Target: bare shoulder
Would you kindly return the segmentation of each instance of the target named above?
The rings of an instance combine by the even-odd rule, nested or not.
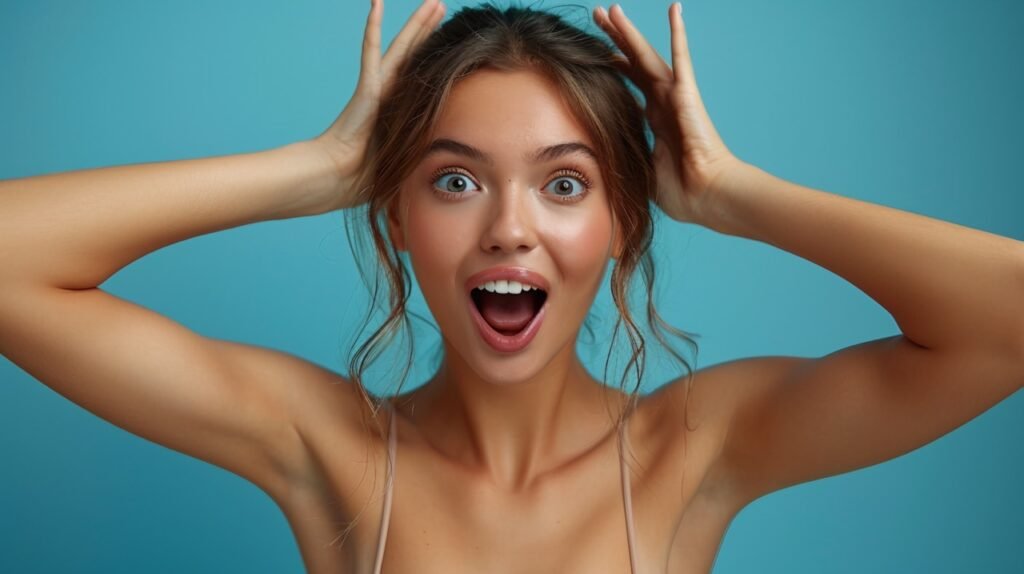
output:
[[[783,357],[753,357],[723,362],[696,370],[690,375],[672,380],[645,397],[647,414],[652,429],[668,447],[670,452],[685,453],[688,468],[701,477],[698,494],[728,506],[730,511],[737,512],[749,502],[742,494],[735,481],[735,475],[727,466],[724,449],[735,413],[763,391],[760,381],[773,380],[769,373],[790,369],[799,358]]]
[[[365,444],[366,428],[363,424],[360,405],[364,400],[355,385],[338,373],[290,353],[270,348],[220,341],[221,351],[231,359],[235,376],[259,388],[261,396],[267,397],[281,420],[287,421],[285,429],[269,439],[272,443],[267,446],[275,463],[274,476],[267,481],[253,481],[277,499],[300,485],[321,483],[321,471],[313,445],[316,436],[330,435],[333,448],[345,453]]]
[[[139,304],[115,296],[100,288],[68,289],[4,281],[0,293],[0,352],[42,383],[85,410],[137,436],[230,471],[254,483],[275,498],[285,495],[291,482],[310,475],[314,468],[304,443],[308,429],[333,424],[334,444],[358,441],[359,404],[352,386],[330,370],[283,351],[204,336],[169,318]]]

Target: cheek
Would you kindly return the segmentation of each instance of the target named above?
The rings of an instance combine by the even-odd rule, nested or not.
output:
[[[474,245],[471,224],[463,214],[429,199],[410,199],[406,218],[405,235],[409,259],[418,282],[428,303],[445,299],[435,295],[461,292],[461,287],[456,284],[459,266]]]
[[[551,214],[552,221],[547,222],[542,228],[545,243],[565,275],[565,280],[570,282],[585,281],[599,281],[609,257],[612,234],[611,214],[606,209],[596,208],[586,210],[582,209],[567,216],[565,212]]]

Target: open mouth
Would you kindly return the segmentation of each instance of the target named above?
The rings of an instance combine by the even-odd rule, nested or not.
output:
[[[547,292],[536,288],[516,294],[492,292],[477,288],[472,290],[470,295],[473,303],[485,323],[498,334],[509,337],[513,337],[519,334],[529,326],[543,307],[547,297]]]

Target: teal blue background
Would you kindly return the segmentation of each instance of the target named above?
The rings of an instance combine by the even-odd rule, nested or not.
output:
[[[738,156],[790,181],[1024,240],[1024,201],[1020,176],[1023,122],[1024,4],[1014,2],[694,0],[683,4],[691,52],[704,101],[724,140]],[[314,136],[332,121],[354,90],[368,1],[55,2],[3,0],[0,14],[0,179],[94,167],[241,153],[271,148]],[[302,572],[301,559],[284,516],[264,493],[236,475],[125,432],[67,401],[5,359],[0,359],[0,572]],[[1024,393],[1018,393],[951,434],[888,463],[786,489],[755,502],[735,519],[725,537],[714,573],[1023,572],[1020,541],[1024,531]],[[196,238],[159,250],[126,267],[102,286],[110,292],[152,308],[205,335],[279,348],[336,370],[343,369],[344,345],[357,325],[367,296],[355,272],[338,213],[257,224]],[[661,220],[656,239],[660,310],[674,325],[700,334],[699,368],[734,358],[773,354],[819,356],[858,342],[899,333],[890,315],[856,287],[825,269],[767,245]],[[624,8],[667,60],[669,52],[667,2],[630,1]],[[396,35],[415,2],[387,0],[384,40]],[[650,364],[645,393],[678,374],[669,362]],[[405,389],[428,376],[425,361]],[[417,291],[415,309],[430,316]],[[373,391],[395,390],[379,380]],[[607,287],[597,303],[607,310]],[[450,2],[449,15],[464,3]]]

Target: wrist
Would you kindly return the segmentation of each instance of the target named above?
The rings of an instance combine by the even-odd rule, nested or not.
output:
[[[340,179],[339,169],[334,160],[319,141],[313,139],[294,142],[282,147],[283,152],[291,154],[295,161],[300,165],[305,174],[303,187],[295,191],[302,196],[303,211],[308,215],[317,215],[329,212],[339,208],[337,195]]]
[[[746,195],[754,191],[768,174],[756,166],[735,158],[710,182],[704,204],[700,212],[700,224],[717,232],[730,235],[742,235],[742,223],[737,217],[739,212],[736,208]]]

